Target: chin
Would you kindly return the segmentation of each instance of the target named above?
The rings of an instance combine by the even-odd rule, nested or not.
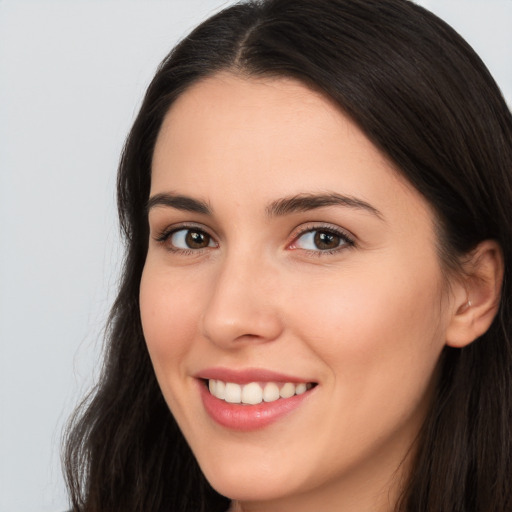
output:
[[[212,487],[221,494],[233,500],[242,501],[272,501],[296,493],[302,482],[301,477],[289,469],[277,468],[272,464],[256,466],[246,460],[246,464],[237,464],[232,461],[221,465],[214,463],[203,468],[203,472]]]
[[[278,500],[294,493],[293,489],[284,488],[279,479],[259,479],[254,475],[243,477],[219,477],[217,475],[210,479],[207,477],[210,484],[220,494],[234,500],[244,502],[269,501]]]

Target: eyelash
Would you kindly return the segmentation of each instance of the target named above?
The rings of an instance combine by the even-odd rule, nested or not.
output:
[[[288,246],[293,246],[302,237],[307,234],[316,232],[330,234],[339,237],[340,241],[340,245],[332,249],[327,249],[323,250],[319,249],[314,250],[312,249],[301,249],[310,255],[318,257],[335,254],[343,250],[345,250],[355,246],[355,239],[345,231],[339,228],[329,224],[317,225],[319,224],[310,224],[301,228],[293,237],[293,242]]]
[[[295,245],[300,238],[309,233],[319,232],[334,235],[340,239],[340,245],[332,249],[327,249],[323,250],[319,249],[301,249],[305,252],[318,257],[337,253],[341,251],[355,246],[355,242],[352,236],[340,228],[329,225],[310,224],[303,227],[293,235],[293,241],[287,247]],[[187,230],[194,231],[205,234],[212,240],[214,239],[207,231],[197,225],[187,224],[183,224],[175,227],[165,229],[155,236],[155,241],[165,246],[168,251],[186,256],[187,255],[197,254],[202,252],[210,247],[199,248],[197,249],[192,248],[186,249],[178,248],[166,243],[176,232]],[[294,251],[302,248],[293,248]]]
[[[215,240],[205,229],[193,224],[182,224],[171,228],[167,228],[155,236],[155,241],[160,244],[165,245],[167,250],[173,253],[184,255],[189,255],[198,254],[209,247],[204,248],[194,249],[193,248],[185,249],[175,247],[167,243],[174,234],[180,231],[194,231],[198,233],[202,233],[208,236],[211,240]]]

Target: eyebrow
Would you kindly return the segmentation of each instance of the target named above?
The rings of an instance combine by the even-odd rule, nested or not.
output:
[[[170,207],[178,210],[203,214],[207,215],[211,215],[212,211],[207,202],[195,199],[188,196],[172,194],[173,193],[159,193],[151,197],[146,204],[146,211],[147,213],[153,208],[160,206]]]
[[[308,211],[324,207],[335,206],[341,206],[365,211],[374,215],[383,221],[383,216],[380,211],[368,203],[352,196],[341,195],[336,193],[314,194],[303,193],[279,199],[270,203],[265,209],[267,217],[281,217],[289,214]],[[207,202],[182,195],[167,193],[159,193],[151,197],[148,201],[146,207],[146,212],[148,212],[153,208],[161,206],[170,207],[178,210],[197,213],[207,215],[212,215],[213,211]]]
[[[329,206],[341,206],[366,211],[378,217],[379,219],[384,220],[384,218],[380,211],[368,203],[352,196],[341,195],[336,193],[328,193],[324,194],[299,194],[274,201],[267,206],[266,212],[269,217],[283,216],[289,214],[299,212],[303,212]]]

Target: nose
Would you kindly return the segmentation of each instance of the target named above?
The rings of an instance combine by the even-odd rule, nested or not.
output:
[[[227,257],[217,270],[207,303],[202,318],[202,327],[203,335],[213,343],[225,349],[233,349],[247,343],[261,343],[276,340],[283,330],[282,321],[279,313],[278,286],[276,278],[276,270],[270,265],[265,265],[262,260],[253,256],[243,255]]]

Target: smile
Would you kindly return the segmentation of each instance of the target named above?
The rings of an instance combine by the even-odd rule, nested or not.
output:
[[[256,405],[265,402],[269,403],[274,402],[280,399],[287,399],[297,395],[301,395],[313,387],[313,384],[303,382],[299,383],[285,382],[287,383],[269,382],[251,382],[243,385],[236,383],[213,379],[208,379],[208,389],[213,396],[228,403],[235,404]]]
[[[239,370],[217,367],[202,370],[194,376],[205,412],[215,423],[230,430],[249,431],[262,429],[296,411],[301,409],[317,395],[319,383],[293,375],[288,375],[273,371],[255,368],[248,368]]]

